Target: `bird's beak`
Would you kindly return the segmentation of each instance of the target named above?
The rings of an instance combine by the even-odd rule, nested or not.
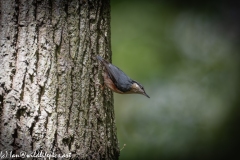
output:
[[[150,98],[146,93],[145,91],[143,94],[144,95],[149,98]]]

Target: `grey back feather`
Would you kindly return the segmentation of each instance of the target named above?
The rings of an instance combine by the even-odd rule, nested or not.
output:
[[[133,82],[133,80],[128,77],[122,70],[105,60],[102,57],[98,56],[97,55],[97,59],[101,61],[105,67],[108,74],[110,78],[119,90],[123,92],[126,92],[130,90]]]

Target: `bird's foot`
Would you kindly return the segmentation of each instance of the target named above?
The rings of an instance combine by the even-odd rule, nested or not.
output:
[[[97,82],[96,81],[95,86],[100,86],[100,89],[103,90],[105,86],[104,84],[102,85],[101,83]]]

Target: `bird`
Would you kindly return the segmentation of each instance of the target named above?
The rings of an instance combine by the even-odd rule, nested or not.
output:
[[[141,84],[134,80],[133,80],[126,75],[123,71],[114,65],[110,63],[106,60],[101,57],[102,56],[97,55],[96,57],[101,63],[104,67],[105,68],[102,75],[103,75],[104,83],[108,88],[114,92],[121,94],[141,94],[149,98],[150,98],[146,92],[145,92],[144,88]]]

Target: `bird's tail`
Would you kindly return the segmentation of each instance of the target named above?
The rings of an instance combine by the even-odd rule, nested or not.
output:
[[[110,63],[101,57],[102,56],[97,55],[96,58],[101,62],[104,64],[108,64]]]
[[[101,61],[102,63],[103,59],[101,56],[97,55],[96,58],[100,61]]]

